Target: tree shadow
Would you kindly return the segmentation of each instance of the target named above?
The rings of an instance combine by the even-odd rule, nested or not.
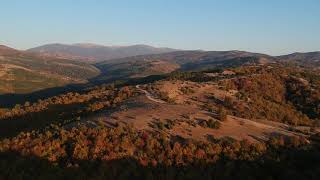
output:
[[[87,88],[95,85],[91,83],[86,83],[84,84],[70,84],[65,86],[49,88],[37,91],[31,93],[19,94],[14,94],[10,93],[6,94],[1,94],[0,97],[0,107],[5,108],[11,108],[15,106],[17,104],[22,104],[28,101],[31,103],[37,102],[40,99],[44,99],[61,94],[69,92],[79,92],[83,91]]]
[[[69,84],[64,86],[49,88],[37,91],[30,93],[25,93],[21,94],[15,93],[0,94],[0,108],[13,108],[17,104],[22,104],[27,101],[31,103],[37,102],[40,99],[44,99],[58,95],[70,92],[79,92],[77,93],[85,92],[88,88],[105,84],[114,83],[118,87],[130,85],[133,85],[149,83],[162,79],[166,77],[165,75],[153,75],[145,77],[137,78],[121,77],[123,78],[110,78],[103,80],[99,80],[100,76],[88,80],[88,82],[83,84]]]
[[[55,109],[55,105],[51,105],[48,109],[38,112],[34,112],[8,118],[0,119],[0,138],[9,137],[15,135],[21,131],[32,130],[36,130],[49,125],[54,122],[58,123],[62,122],[67,119],[67,120],[74,119],[80,116],[87,115],[89,114],[82,114],[77,112],[80,108],[86,104],[77,104],[59,105]],[[69,92],[76,92],[82,94],[88,92],[90,88],[95,86],[110,83],[114,80],[106,81],[95,81],[94,79],[85,84],[72,84],[62,87],[58,87],[46,89],[27,94],[6,94],[0,95],[0,107],[11,108],[17,104],[23,104],[27,101],[31,103],[37,102],[40,99],[44,99],[61,94]],[[133,85],[152,82],[159,79],[164,77],[162,76],[148,76],[148,77],[129,79],[121,83],[115,84],[116,87],[120,87],[129,85]],[[139,105],[134,102],[127,104],[131,107],[135,106],[138,107]],[[102,111],[98,111],[97,113]]]
[[[0,179],[44,179],[48,180],[63,179],[113,179],[135,179],[139,180],[144,179],[172,180],[181,179],[225,180],[240,179],[255,179],[268,180],[273,179],[277,180],[284,179],[291,179],[296,180],[301,179],[316,180],[320,175],[320,171],[319,167],[320,163],[319,154],[312,152],[294,149],[288,149],[288,153],[296,156],[288,162],[268,158],[269,154],[262,155],[257,161],[247,160],[235,160],[223,158],[215,162],[208,162],[201,160],[183,165],[172,165],[159,162],[155,164],[149,163],[142,165],[142,162],[130,157],[125,157],[113,160],[87,160],[61,159],[56,162],[52,162],[33,156],[24,156],[15,152],[0,152]]]
[[[78,117],[83,116],[86,114],[78,112],[81,108],[85,108],[85,105],[76,103],[74,104],[66,104],[52,105],[48,108],[37,112],[30,112],[26,114],[20,115],[15,116],[3,119],[0,120],[0,138],[9,137],[13,136],[17,134],[22,131],[28,131],[37,130],[50,125],[52,123],[64,123],[62,124],[71,123],[68,121],[75,121]]]

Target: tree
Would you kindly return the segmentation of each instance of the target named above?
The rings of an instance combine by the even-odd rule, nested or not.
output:
[[[218,112],[218,116],[219,120],[223,121],[227,120],[227,112],[225,108],[223,107],[219,107]]]

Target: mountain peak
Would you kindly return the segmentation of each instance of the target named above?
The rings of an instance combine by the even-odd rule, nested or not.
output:
[[[0,45],[0,55],[6,55],[17,54],[21,51],[19,51],[15,49],[4,45]]]
[[[14,49],[7,46],[3,45],[0,44],[0,49],[3,50],[14,50]]]

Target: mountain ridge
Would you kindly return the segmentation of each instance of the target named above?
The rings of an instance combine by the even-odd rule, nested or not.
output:
[[[179,51],[176,49],[161,47],[155,47],[147,45],[141,44],[125,46],[108,46],[90,43],[85,43],[65,44],[55,43],[53,44],[47,44],[33,48],[27,49],[26,52],[30,52],[39,53],[43,56],[48,56],[65,59],[70,59],[82,61],[97,62],[105,60],[113,59],[122,58],[139,55],[153,54],[166,53],[166,52]]]
[[[311,52],[296,52],[291,54],[280,56],[277,57],[284,61],[293,62],[303,66],[307,66],[315,68],[320,68],[320,51],[315,51]]]

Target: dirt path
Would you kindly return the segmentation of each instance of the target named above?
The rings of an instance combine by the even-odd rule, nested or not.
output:
[[[162,103],[160,104],[166,103],[166,102],[160,99],[158,99],[152,96],[154,95],[151,94],[147,91],[141,88],[140,89],[140,85],[136,85],[136,88],[145,94],[146,97],[150,100],[157,103]]]

